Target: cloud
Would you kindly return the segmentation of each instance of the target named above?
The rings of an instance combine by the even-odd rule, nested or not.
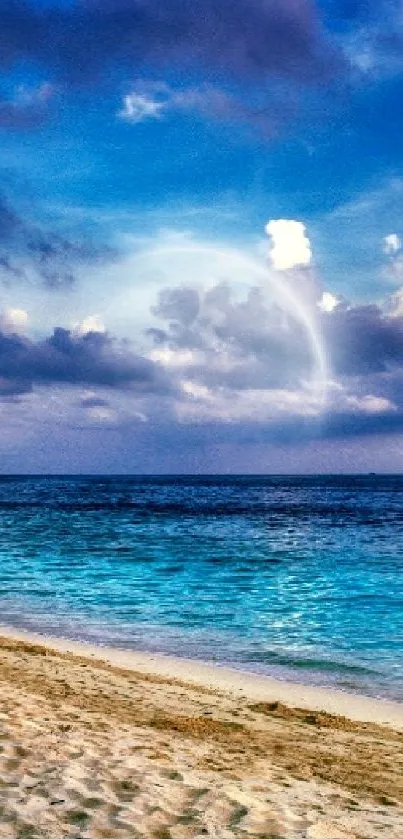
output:
[[[175,331],[177,334],[180,327],[189,327],[196,319],[200,311],[201,305],[200,295],[198,290],[190,287],[183,286],[175,288],[166,288],[160,291],[157,305],[152,308],[152,312],[162,319],[170,320]]]
[[[221,0],[219,7],[213,0],[197,3],[192,0],[170,0],[162,5],[152,0],[141,3],[123,0],[96,0],[87,3],[39,6],[30,0],[2,0],[0,6],[2,23],[1,62],[6,69],[22,59],[38,63],[68,81],[93,81],[100,73],[105,74],[113,63],[118,62],[130,68],[137,68],[142,62],[201,66],[216,73],[222,70],[237,77],[252,76],[260,80],[272,74],[300,81],[320,80],[331,75],[337,66],[337,53],[324,34],[316,8],[310,0],[287,2],[283,0],[248,0]]]
[[[49,104],[54,94],[54,87],[48,83],[43,83],[35,88],[28,88],[24,86],[20,86],[12,97],[6,97],[0,98],[0,128],[5,129],[26,130],[35,128],[41,125],[47,119],[49,112]]]
[[[265,88],[253,92],[249,90],[247,96],[239,94],[235,96],[215,86],[206,84],[195,87],[175,89],[162,82],[144,82],[137,84],[136,88],[123,97],[121,108],[116,115],[122,120],[135,126],[150,120],[160,120],[176,114],[187,113],[209,120],[223,122],[242,123],[252,127],[268,137],[274,136],[282,123],[294,115],[296,108],[294,98],[291,93],[285,98],[282,91],[279,95],[274,85],[269,90]]]
[[[324,291],[317,305],[319,309],[323,312],[331,313],[335,308],[339,305],[340,301],[337,297],[330,292]]]
[[[105,326],[100,315],[98,314],[93,314],[86,317],[74,327],[75,331],[80,335],[85,335],[89,333],[105,333],[106,331]]]
[[[383,240],[383,250],[385,254],[390,255],[396,254],[401,248],[401,242],[400,238],[396,233],[392,233],[385,236]]]
[[[331,394],[327,412],[322,413],[313,393],[310,402],[300,394],[284,391],[263,392],[251,390],[238,393],[222,390],[215,394],[198,394],[187,402],[180,403],[177,409],[177,422],[170,420],[169,426],[163,421],[161,435],[170,440],[179,452],[186,439],[190,445],[220,445],[234,444],[238,447],[247,447],[260,443],[301,447],[310,440],[314,440],[317,446],[333,439],[341,440],[362,435],[388,435],[403,429],[403,401],[397,405],[390,399],[370,393],[358,396],[338,385]]]
[[[275,269],[281,271],[287,271],[295,267],[306,267],[310,265],[312,257],[312,253],[309,239],[306,234],[306,227],[302,222],[293,220],[279,219],[269,221],[266,227],[266,232],[271,241],[270,258],[272,264]]]
[[[389,312],[392,317],[399,317],[399,318],[403,317],[403,287],[396,292],[396,293],[391,296],[390,303],[390,312]]]
[[[376,304],[358,306],[338,306],[325,318],[324,327],[325,339],[333,371],[337,374],[351,376],[366,376],[377,373],[384,373],[393,368],[403,366],[403,317],[386,313]]]
[[[191,399],[203,397],[211,408],[216,398],[222,403],[223,394],[228,393],[227,410],[235,411],[236,392],[246,405],[246,392],[254,393],[253,399],[257,410],[256,392],[260,392],[267,409],[268,399],[279,404],[279,390],[310,391],[310,384],[317,374],[317,360],[313,355],[309,339],[302,324],[288,312],[265,297],[264,292],[258,287],[251,288],[244,299],[236,299],[230,286],[224,282],[206,290],[184,287],[165,289],[160,293],[158,305],[154,307],[154,313],[167,323],[164,328],[148,330],[155,345],[150,357],[159,361],[175,374],[185,392]],[[300,393],[297,399],[301,407],[304,399]],[[200,405],[191,413],[204,412]]]
[[[92,406],[87,408],[86,413],[87,417],[91,422],[93,424],[98,424],[102,426],[106,424],[109,426],[113,426],[117,423],[119,418],[117,413],[112,409],[108,407],[102,406]]]
[[[383,0],[377,3],[372,2],[361,5],[360,13],[352,16],[351,25],[347,27],[340,40],[346,53],[349,57],[351,62],[362,76],[377,80],[382,80],[400,74],[403,68],[402,54],[403,34],[403,25],[400,4]]]
[[[387,264],[383,270],[383,276],[389,281],[400,284],[403,279],[403,260],[402,243],[400,238],[395,232],[384,237],[383,242],[383,251],[388,258]]]
[[[118,112],[118,116],[123,120],[132,124],[138,124],[151,119],[159,119],[164,111],[168,108],[172,106],[172,100],[158,101],[152,94],[138,93],[134,91],[124,96],[121,110]]]
[[[315,295],[308,293],[296,270],[296,285],[301,293],[295,310],[281,293],[291,280],[251,255],[259,250],[246,243],[240,259],[240,248],[232,250],[216,240],[208,247],[186,237],[176,238],[180,253],[169,263],[171,239],[154,242],[154,261],[131,261],[126,285],[121,286],[120,307],[131,316],[142,305],[140,325],[144,326],[145,308],[160,286],[141,351],[135,352],[129,342],[113,340],[96,311],[104,311],[108,325],[113,319],[112,311],[93,300],[94,313],[77,312],[73,330],[57,329],[50,336],[35,340],[16,333],[38,328],[31,308],[32,327],[14,305],[0,319],[0,389],[6,411],[36,403],[34,423],[58,423],[83,434],[92,431],[137,440],[136,445],[155,445],[155,451],[172,441],[179,458],[184,445],[206,447],[214,445],[301,445],[310,439],[344,439],[358,435],[397,433],[403,426],[403,319],[396,294],[382,306],[352,304],[328,291]],[[316,384],[321,374],[304,313],[308,313],[328,360],[327,401]],[[144,276],[158,276],[147,298],[139,303],[136,282]],[[121,334],[129,334],[127,320]],[[38,398],[45,400],[42,411]],[[177,277],[180,283],[167,284]]]
[[[28,276],[33,272],[48,288],[58,288],[71,285],[74,281],[78,266],[95,262],[102,258],[107,259],[112,257],[112,249],[83,238],[71,238],[47,227],[31,221],[26,214],[17,212],[4,195],[0,195],[0,269],[7,280],[17,280]]]
[[[318,313],[317,333],[321,338],[328,361],[327,399],[325,406],[316,385],[318,373],[317,362],[304,323],[283,307],[281,298],[266,296],[263,280],[261,287],[251,287],[242,299],[228,283],[222,282],[205,289],[188,285],[162,289],[153,312],[164,323],[149,330],[154,346],[149,356],[164,365],[170,372],[183,396],[174,400],[174,422],[210,427],[228,423],[235,425],[240,436],[248,427],[248,435],[260,437],[265,423],[265,435],[272,440],[290,441],[320,435],[324,438],[356,434],[389,433],[403,426],[403,321],[397,300],[383,309],[377,305],[352,305],[329,292],[323,292],[318,303],[305,296],[305,305],[315,307]]]
[[[127,346],[119,346],[112,338],[105,334],[90,332],[83,335],[74,334],[68,330],[57,327],[51,336],[39,341],[33,341],[18,335],[0,332],[0,392],[3,396],[18,395],[30,392],[34,386],[96,386],[106,388],[127,389],[137,393],[167,393],[170,389],[169,379],[160,365],[144,357],[131,352]]]
[[[212,0],[170,0],[162,5],[154,0],[113,0],[91,0],[87,2],[38,5],[34,0],[0,0],[2,27],[0,39],[0,67],[6,74],[24,64],[49,79],[38,87],[36,98],[26,92],[15,101],[6,97],[0,104],[0,127],[23,130],[40,125],[46,116],[51,92],[106,85],[118,76],[125,79],[151,72],[184,72],[194,77],[202,76],[206,84],[182,90],[168,89],[141,90],[136,86],[124,96],[119,116],[133,125],[175,111],[189,112],[213,120],[248,123],[268,137],[273,137],[282,123],[296,112],[296,104],[303,89],[315,87],[318,92],[326,85],[335,87],[335,79],[349,75],[349,65],[338,45],[325,30],[314,0],[221,0],[219,5]]]
[[[0,329],[6,333],[17,333],[24,332],[28,324],[29,319],[28,314],[25,310],[16,308],[10,308],[1,313],[0,314]]]

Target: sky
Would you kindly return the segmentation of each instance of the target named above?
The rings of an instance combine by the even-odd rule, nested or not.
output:
[[[0,473],[268,473],[403,472],[403,5],[396,0],[219,0],[0,0],[0,414]]]

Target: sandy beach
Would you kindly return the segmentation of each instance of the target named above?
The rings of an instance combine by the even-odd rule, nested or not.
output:
[[[403,821],[403,708],[399,704],[289,683],[179,659],[95,647],[0,629],[0,837],[32,839],[69,837],[94,839],[146,837],[152,839],[186,839],[190,837],[277,839],[371,839],[381,836],[398,839]]]

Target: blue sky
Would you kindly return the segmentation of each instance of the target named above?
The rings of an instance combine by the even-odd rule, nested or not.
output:
[[[225,0],[221,2],[90,0],[14,0],[0,3],[3,25],[0,40],[0,280],[0,408],[3,420],[2,471],[10,472],[403,471],[403,167],[402,162],[403,20],[399,3],[312,2],[308,0]]]

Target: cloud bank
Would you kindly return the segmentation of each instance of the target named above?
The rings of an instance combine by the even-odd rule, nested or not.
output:
[[[91,390],[78,399],[70,421],[81,427],[80,412],[85,411],[86,420],[127,430],[141,420],[159,440],[196,434],[198,440],[231,438],[240,442],[270,440],[289,445],[319,437],[326,439],[395,432],[403,426],[403,312],[389,300],[383,307],[378,304],[353,304],[323,290],[311,267],[311,244],[305,226],[289,219],[285,229],[304,249],[295,251],[289,267],[274,265],[271,250],[258,285],[254,276],[240,287],[231,283],[231,276],[193,284],[190,279],[161,288],[149,314],[150,326],[146,327],[141,353],[126,339],[118,341],[107,332],[107,319],[103,313],[86,317],[71,330],[57,326],[52,335],[39,339],[28,338],[30,325],[26,312],[15,308],[5,311],[0,319],[0,374],[2,399],[31,399],[34,392],[64,391],[66,403],[71,402],[73,391]],[[310,318],[327,359],[326,403],[318,383],[321,371],[301,308]],[[284,304],[278,277],[300,300],[294,309]],[[194,245],[194,259],[200,262],[200,246]],[[160,253],[161,266],[168,259],[163,247]],[[193,248],[188,242],[185,253]],[[250,263],[245,259],[242,270]]]
[[[134,389],[138,392],[167,392],[170,388],[169,379],[160,366],[151,360],[135,354],[127,348],[120,347],[107,335],[99,332],[75,333],[57,326],[51,336],[39,341],[33,341],[15,332],[0,332],[0,394],[9,397],[31,392],[34,386],[88,386],[106,388]]]
[[[267,0],[263,3],[259,0],[222,0],[219,5],[212,1],[172,0],[162,4],[153,0],[142,2],[123,0],[91,0],[71,4],[39,5],[21,0],[2,0],[0,7],[2,23],[0,56],[3,68],[9,68],[22,59],[37,63],[67,82],[91,83],[100,74],[104,74],[114,62],[124,63],[128,68],[137,68],[144,62],[158,62],[165,65],[173,61],[231,73],[237,77],[251,76],[261,79],[269,75],[311,81],[334,71],[337,62],[335,49],[328,42],[323,32],[316,7],[310,0]]]

